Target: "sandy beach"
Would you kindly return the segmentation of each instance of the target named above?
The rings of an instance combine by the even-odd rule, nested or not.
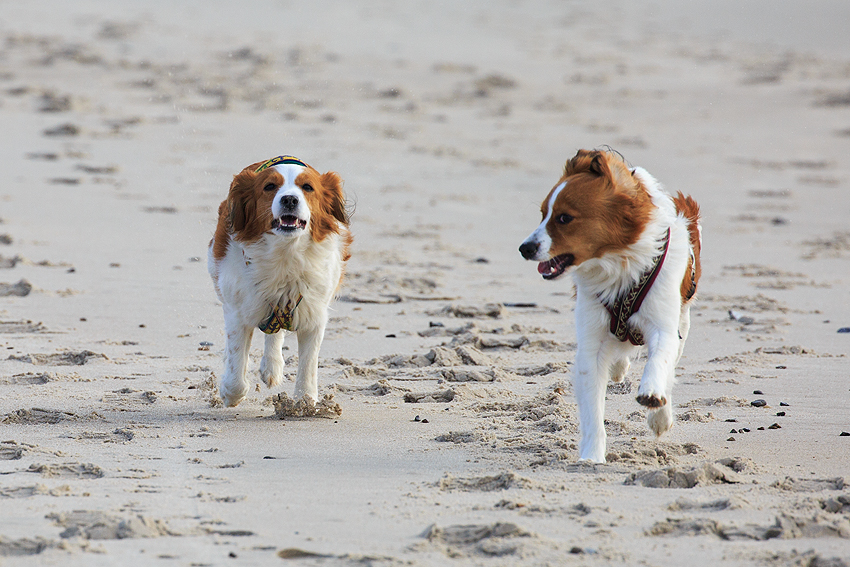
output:
[[[227,565],[368,566],[755,565],[846,567],[850,562],[850,50],[847,3],[695,2],[407,2],[263,1],[248,7],[222,2],[0,2],[0,566]],[[516,249],[540,220],[539,205],[576,149],[607,145],[652,174],[671,192],[691,194],[703,209],[703,276],[673,399],[675,427],[656,440],[635,397],[644,359],[636,360],[625,383],[609,385],[607,399],[608,463],[578,463],[578,418],[570,377],[576,350],[571,279],[545,282]],[[292,391],[297,358],[294,335],[285,341],[286,382],[271,391],[257,377],[263,340],[255,334],[250,369],[257,386],[237,408],[222,408],[217,391],[224,345],[223,316],[206,268],[207,245],[232,176],[248,165],[284,153],[340,174],[353,207],[354,247],[320,354],[319,389],[341,406],[341,416],[279,419],[272,397]]]

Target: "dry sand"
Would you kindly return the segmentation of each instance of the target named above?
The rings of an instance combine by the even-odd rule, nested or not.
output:
[[[704,565],[849,565],[850,549],[850,423],[850,332],[850,256],[850,50],[845,33],[850,11],[846,2],[783,3],[579,2],[261,2],[247,8],[224,2],[0,2],[0,565]],[[574,150],[609,144],[675,190],[695,195],[704,213],[704,276],[674,399],[677,423],[660,441],[649,435],[633,393],[642,363],[608,395],[609,464],[577,465],[576,411],[569,378],[575,347],[571,282],[545,283],[515,249],[537,222],[539,203]],[[229,179],[246,164],[283,153],[295,154],[322,170],[338,170],[356,207],[354,255],[321,352],[320,389],[343,415],[279,420],[271,397],[284,392],[260,388],[234,410],[215,404],[223,343],[222,318],[203,259]],[[251,359],[256,369],[262,344],[257,337]],[[295,351],[290,337],[286,353],[289,372]]]

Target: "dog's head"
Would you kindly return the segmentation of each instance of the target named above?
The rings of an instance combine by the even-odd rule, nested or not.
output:
[[[330,234],[339,232],[341,224],[347,227],[349,222],[340,177],[334,172],[320,173],[300,160],[287,156],[282,156],[263,162],[258,162],[247,167],[234,177],[227,200],[230,230],[238,241],[254,242],[264,234],[270,234],[284,238],[298,238],[308,234],[316,242],[320,242]]]
[[[572,266],[580,266],[583,262],[623,249],[636,242],[649,219],[652,207],[648,194],[619,155],[612,152],[581,150],[566,163],[563,176],[543,201],[541,208],[542,222],[518,248],[525,259],[539,261],[538,271],[544,279],[556,279]]]

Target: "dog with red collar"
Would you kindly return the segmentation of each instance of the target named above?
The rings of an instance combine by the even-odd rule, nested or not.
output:
[[[701,229],[699,207],[691,197],[679,193],[674,198],[663,191],[660,184],[642,168],[629,168],[620,155],[612,151],[579,151],[565,166],[564,174],[542,202],[542,222],[520,246],[522,257],[539,262],[538,271],[544,279],[555,280],[571,268],[576,287],[577,352],[573,380],[578,405],[581,440],[579,446],[580,460],[605,463],[606,439],[604,409],[607,381],[623,381],[637,347],[646,344],[648,355],[637,395],[637,402],[647,408],[647,424],[657,436],[669,430],[673,423],[672,398],[676,364],[681,356],[690,328],[690,309],[700,276]]]
[[[294,394],[296,400],[308,395],[315,401],[318,397],[318,357],[328,319],[328,308],[341,283],[352,240],[341,178],[334,172],[321,173],[293,156],[279,156],[269,160],[252,164],[233,177],[227,199],[219,206],[217,227],[208,249],[208,268],[218,296],[223,304],[226,340],[224,370],[218,390],[226,406],[236,406],[251,388],[247,373],[248,357],[253,331],[258,328],[265,333],[264,353],[260,365],[260,378],[269,387],[280,385],[284,364],[282,350],[285,333],[296,332],[298,340],[298,364]]]

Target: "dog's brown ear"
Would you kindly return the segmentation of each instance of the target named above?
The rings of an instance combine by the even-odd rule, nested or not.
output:
[[[591,161],[589,167],[590,172],[591,172],[602,177],[611,177],[611,172],[607,157],[603,152],[593,151]]]
[[[567,161],[564,172],[565,176],[586,172],[600,176],[610,176],[610,170],[607,163],[607,157],[604,153],[597,150],[588,150],[580,149],[573,158]]]
[[[249,198],[253,188],[253,184],[256,177],[253,168],[250,166],[235,176],[231,184],[227,202],[230,213],[229,224],[231,229],[234,233],[238,233],[244,230],[249,220],[255,216],[256,203],[255,199]]]
[[[342,181],[339,175],[335,172],[330,171],[323,174],[321,177],[322,186],[327,190],[327,194],[329,198],[328,209],[332,216],[347,227],[349,223],[349,216],[346,210],[346,203],[342,188]]]

